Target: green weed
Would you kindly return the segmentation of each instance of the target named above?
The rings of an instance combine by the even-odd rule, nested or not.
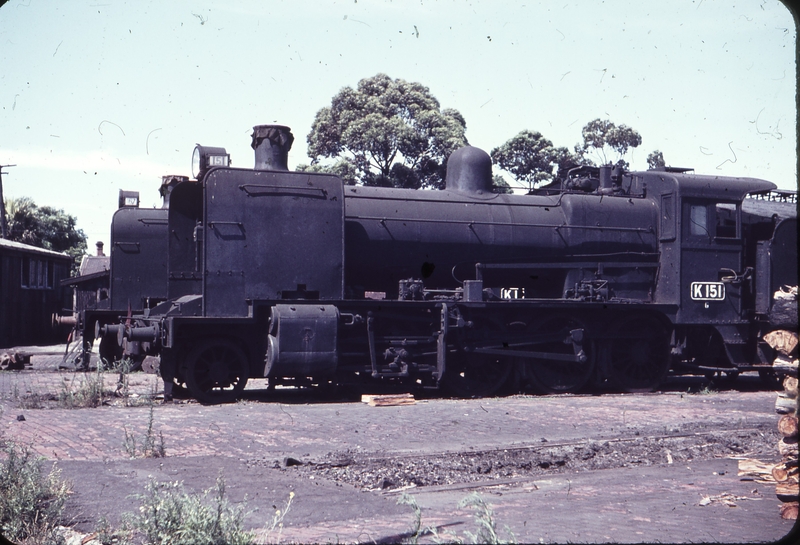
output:
[[[491,508],[479,494],[474,493],[459,502],[459,508],[470,507],[474,509],[474,518],[477,528],[477,532],[473,533],[465,530],[465,534],[470,538],[472,543],[491,544],[495,544],[516,543],[515,537],[507,527],[506,531],[510,536],[510,541],[501,540],[497,532],[496,525],[494,518],[494,514]]]
[[[232,507],[225,496],[225,480],[220,476],[217,480],[216,485],[200,494],[188,494],[184,491],[182,482],[159,483],[152,477],[146,486],[144,494],[134,496],[142,502],[138,513],[124,515],[124,526],[149,545],[243,545],[253,543],[254,537],[252,533],[243,530],[243,521],[245,514],[243,507]]]
[[[474,509],[474,520],[476,524],[476,532],[465,530],[464,534],[471,544],[489,544],[493,545],[517,543],[513,534],[507,526],[505,531],[510,536],[510,540],[502,540],[497,531],[493,510],[478,493],[474,493],[459,501],[458,508],[470,507]],[[454,534],[440,534],[437,527],[433,526],[422,528],[422,520],[421,511],[414,497],[404,493],[398,500],[398,504],[408,505],[413,509],[414,515],[409,539],[409,543],[416,544],[420,536],[427,534],[432,536],[435,543],[450,543],[461,544],[465,543],[465,538]]]
[[[109,370],[114,373],[118,373],[118,379],[115,391],[115,395],[123,398],[126,406],[129,404],[130,396],[129,374],[130,374],[133,363],[128,357],[114,362],[110,365]]]
[[[10,392],[11,400],[18,404],[19,408],[24,409],[39,409],[44,407],[44,403],[48,398],[48,396],[33,392],[27,393],[21,393],[18,384],[14,383]],[[26,386],[26,392],[31,389],[27,386]]]
[[[279,543],[283,529],[283,522],[291,507],[295,494],[294,492],[290,492],[289,497],[283,509],[276,508],[270,525],[266,527],[262,534],[260,541],[264,543]],[[277,534],[273,538],[273,534],[277,529]]]
[[[416,544],[421,534],[432,529],[428,529],[422,530],[421,520],[422,520],[421,510],[418,505],[414,497],[404,492],[397,501],[397,504],[410,506],[413,512],[414,518],[412,522],[410,535],[407,541],[412,544]]]
[[[111,394],[104,389],[104,374],[99,366],[96,372],[87,373],[76,373],[71,380],[65,380],[62,384],[62,390],[58,396],[58,405],[63,408],[76,408],[97,407],[103,404],[104,400]],[[79,381],[76,385],[76,378],[80,377]]]
[[[158,432],[158,441],[156,441],[155,433],[153,428],[154,420],[154,408],[151,402],[149,411],[148,424],[145,434],[138,447],[135,434],[131,432],[129,433],[126,426],[123,426],[125,436],[123,445],[126,451],[131,458],[136,458],[139,453],[142,457],[149,458],[159,458],[166,457],[166,452],[163,435],[161,431]]]
[[[46,544],[64,542],[57,530],[60,521],[64,504],[70,491],[69,483],[60,479],[60,470],[54,466],[47,476],[43,476],[42,467],[43,458],[37,456],[27,447],[19,448],[9,441],[3,446],[4,459],[0,465],[0,534],[13,542],[31,544]]]

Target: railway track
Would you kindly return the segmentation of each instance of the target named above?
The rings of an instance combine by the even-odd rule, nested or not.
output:
[[[638,466],[684,464],[721,458],[761,458],[774,456],[774,446],[779,438],[774,426],[766,423],[757,426],[722,428],[681,433],[646,434],[631,430],[631,436],[539,442],[520,446],[505,446],[488,449],[467,449],[434,453],[366,453],[356,450],[333,452],[321,459],[304,463],[292,458],[285,459],[283,463],[273,460],[259,462],[286,471],[294,471],[308,478],[322,477],[336,482],[347,483],[364,490],[400,491],[414,487],[477,488],[526,482],[544,475]]]

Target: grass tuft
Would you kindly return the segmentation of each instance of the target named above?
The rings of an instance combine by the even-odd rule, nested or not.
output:
[[[104,391],[104,373],[99,365],[95,372],[75,373],[71,380],[65,380],[62,384],[62,390],[58,396],[58,405],[63,408],[80,408],[97,407],[103,404],[104,400],[111,394]],[[80,377],[79,381],[76,385],[76,378]]]

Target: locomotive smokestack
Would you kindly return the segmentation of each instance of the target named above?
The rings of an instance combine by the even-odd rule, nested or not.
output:
[[[291,148],[294,138],[289,127],[281,125],[260,125],[253,128],[251,147],[255,150],[255,170],[288,170],[288,153]]]
[[[453,152],[448,159],[447,163],[446,184],[446,189],[455,191],[471,193],[492,193],[492,164],[490,156],[484,151],[476,147],[470,146],[464,146]]]
[[[169,200],[171,192],[178,183],[189,180],[189,178],[185,176],[175,175],[162,176],[162,183],[159,189],[159,191],[162,197],[162,209],[169,209]]]
[[[612,165],[604,165],[599,167],[599,186],[601,190],[604,189],[608,190],[612,188]]]

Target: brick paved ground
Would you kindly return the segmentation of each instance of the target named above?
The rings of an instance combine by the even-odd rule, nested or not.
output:
[[[773,391],[720,392],[704,396],[676,392],[664,395],[522,396],[476,400],[432,399],[401,407],[372,407],[356,402],[317,402],[289,393],[272,400],[252,389],[253,401],[206,407],[195,403],[126,407],[117,397],[115,405],[84,409],[20,409],[19,395],[58,391],[64,381],[81,380],[72,373],[24,371],[0,373],[0,405],[3,437],[31,447],[49,460],[57,460],[65,476],[74,483],[70,514],[80,530],[90,531],[100,515],[114,516],[136,508],[130,494],[141,492],[150,474],[161,480],[183,480],[191,491],[211,487],[220,470],[225,476],[231,498],[239,502],[246,496],[251,511],[246,520],[251,528],[261,528],[272,517],[272,505],[278,505],[294,490],[297,498],[280,539],[287,541],[395,541],[407,534],[412,518],[410,508],[396,504],[397,492],[360,492],[353,487],[303,476],[289,468],[273,469],[271,463],[291,456],[304,461],[319,460],[328,453],[350,449],[367,453],[438,453],[529,445],[588,438],[601,439],[735,427],[746,428],[776,422]],[[595,542],[599,541],[734,542],[773,541],[787,534],[793,525],[777,517],[778,502],[770,486],[738,479],[735,460],[721,459],[692,464],[610,469],[471,486],[428,487],[411,490],[423,511],[423,525],[434,525],[463,537],[464,530],[476,530],[469,509],[457,509],[458,501],[477,489],[493,506],[500,530],[507,524],[520,542]],[[163,435],[168,458],[131,460],[124,446],[126,432],[142,439],[152,409],[154,430]],[[715,503],[701,508],[700,498],[728,492],[740,498],[735,508]],[[140,374],[131,375],[132,390],[144,395],[153,391],[155,376]],[[116,379],[108,375],[111,390]]]

